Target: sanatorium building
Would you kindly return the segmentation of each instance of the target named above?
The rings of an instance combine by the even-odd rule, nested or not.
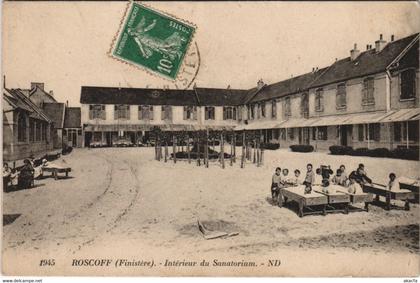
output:
[[[146,137],[151,129],[155,126],[167,131],[193,131],[205,129],[244,131],[258,131],[265,142],[279,143],[281,148],[296,144],[311,144],[317,150],[327,150],[332,145],[344,145],[356,148],[383,148],[394,149],[400,147],[419,148],[419,33],[395,40],[393,35],[388,42],[382,36],[375,42],[375,46],[367,45],[365,51],[361,52],[355,45],[347,58],[337,60],[329,66],[321,69],[315,68],[311,72],[269,85],[260,80],[256,87],[247,90],[206,88],[196,87],[190,90],[173,90],[138,88],[122,88],[87,86],[81,87],[81,116],[84,146],[88,146],[93,142],[111,146],[115,140],[124,137],[134,143]]]

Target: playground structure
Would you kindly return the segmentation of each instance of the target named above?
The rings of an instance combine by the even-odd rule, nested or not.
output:
[[[190,131],[163,131],[158,127],[154,127],[151,131],[151,136],[154,140],[155,156],[155,160],[167,162],[171,159],[176,164],[178,159],[185,159],[190,163],[195,159],[197,166],[202,166],[209,167],[209,160],[213,159],[217,159],[223,169],[228,161],[230,166],[238,162],[243,169],[248,161],[259,167],[263,164],[264,154],[261,131],[245,131],[238,132],[228,129],[214,129],[208,128],[200,130]],[[241,146],[241,153],[237,154],[237,146]],[[172,154],[168,153],[172,147]],[[218,153],[215,148],[219,149]]]

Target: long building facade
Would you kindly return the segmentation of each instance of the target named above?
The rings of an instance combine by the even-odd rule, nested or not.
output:
[[[167,131],[192,131],[209,128],[242,131],[258,131],[265,142],[279,143],[281,148],[297,144],[311,144],[317,150],[326,150],[333,145],[351,146],[355,148],[383,148],[394,149],[399,147],[412,148],[419,148],[419,33],[397,40],[392,37],[390,42],[386,42],[381,35],[374,46],[366,45],[366,50],[362,52],[355,46],[351,49],[349,57],[337,60],[329,66],[321,69],[317,68],[306,74],[268,85],[259,80],[256,87],[247,90],[204,88],[195,87],[191,90],[177,90],[92,87],[84,86],[81,90],[81,116],[85,147],[95,143],[110,146],[122,139],[127,139],[132,143],[147,140],[148,132],[155,126]]]

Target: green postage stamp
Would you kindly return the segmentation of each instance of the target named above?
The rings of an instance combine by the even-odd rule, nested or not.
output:
[[[117,40],[111,51],[111,56],[125,62],[130,63],[158,74],[170,79],[175,80],[186,53],[192,40],[196,27],[189,23],[188,24],[174,17],[158,12],[138,3],[132,2],[129,8],[120,31],[117,37]]]

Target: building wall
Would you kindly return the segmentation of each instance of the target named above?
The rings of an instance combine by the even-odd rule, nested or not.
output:
[[[47,132],[47,136],[45,141],[29,141],[29,127],[26,128],[26,141],[22,142],[18,141],[17,124],[18,116],[23,114],[22,113],[18,114],[18,111],[12,111],[14,112],[3,113],[3,157],[4,161],[13,161],[28,158],[32,153],[35,157],[45,155],[49,151],[53,150],[53,144],[51,140],[51,125],[48,125],[46,130]],[[29,125],[29,117],[25,114],[26,118],[26,124]]]
[[[174,124],[197,125],[204,125],[232,126],[237,125],[238,121],[233,119],[227,120],[223,120],[223,106],[215,106],[215,120],[205,120],[205,111],[204,107],[197,107],[197,120],[184,120],[184,106],[172,106],[172,121],[170,122],[161,119],[161,105],[153,105],[153,120],[138,120],[138,105],[130,105],[130,119],[128,120],[123,119],[115,120],[114,117],[114,105],[105,105],[106,116],[106,120],[99,119],[89,120],[89,105],[83,104],[81,107],[81,115],[82,123],[86,124],[94,124],[107,125],[119,123],[120,124],[140,124],[161,125],[170,123]]]
[[[238,120],[231,119],[223,120],[223,106],[215,106],[215,119],[213,120],[205,120],[205,107],[198,107],[198,114],[199,120],[198,118],[198,123],[205,126],[234,126],[238,124]],[[239,112],[239,109],[235,110]]]
[[[346,114],[377,111],[385,111],[386,109],[387,79],[385,73],[381,73],[376,75],[370,76],[374,78],[374,98],[375,102],[374,105],[362,105],[363,87],[363,81],[365,77],[327,85],[322,87],[323,91],[323,111],[316,111],[315,95],[317,88],[311,88],[309,91],[309,113],[310,117],[318,117],[341,114]],[[346,107],[343,109],[337,108],[336,102],[337,86],[341,83],[346,83]]]
[[[337,132],[337,127],[335,126],[328,126],[327,129],[327,140],[318,140],[320,139],[313,140],[312,137],[312,131],[316,130],[313,128],[311,128],[310,137],[310,145],[312,145],[313,146],[315,151],[328,151],[330,146],[339,144],[338,143]]]

